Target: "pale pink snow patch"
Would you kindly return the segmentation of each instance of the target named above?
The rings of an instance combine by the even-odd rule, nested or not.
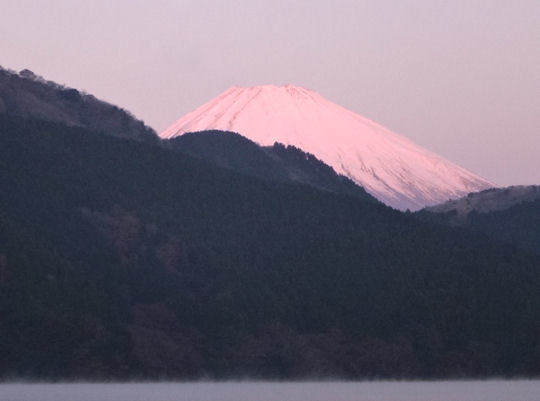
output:
[[[428,205],[432,205],[495,185],[429,151],[418,146],[405,137],[398,135],[370,120],[327,100],[314,91],[292,85],[280,86],[265,85],[252,87],[232,87],[212,100],[184,116],[159,135],[163,138],[171,138],[185,133],[212,129],[234,131],[263,146],[272,145],[276,142],[294,146],[313,154],[327,164],[333,167],[335,171],[348,177],[384,203],[395,208],[416,210]]]

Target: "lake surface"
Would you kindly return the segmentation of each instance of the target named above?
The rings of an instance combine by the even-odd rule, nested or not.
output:
[[[540,400],[540,380],[528,381],[523,380],[508,381],[491,380],[486,381],[406,382],[234,382],[158,383],[102,384],[28,384],[22,383],[0,384],[0,401],[189,401],[536,401]]]

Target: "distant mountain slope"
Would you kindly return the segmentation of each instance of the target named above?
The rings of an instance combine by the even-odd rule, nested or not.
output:
[[[365,118],[327,100],[313,91],[289,85],[280,87],[265,85],[253,87],[233,87],[181,118],[159,135],[163,138],[171,138],[190,132],[212,130],[235,131],[263,146],[271,146],[276,142],[297,147],[313,155],[330,166],[338,173],[348,177],[384,203],[395,208],[417,210],[427,205],[437,204],[450,198],[457,198],[471,192],[495,186],[472,173],[416,145],[411,141]]]
[[[281,378],[444,377],[494,375],[540,375],[540,291],[539,257],[464,230],[429,224],[374,202],[302,186],[255,179],[161,147],[95,133],[76,127],[0,115],[0,378],[187,378],[238,377]]]
[[[280,144],[275,144],[269,147],[261,147],[243,136],[231,132],[207,131],[196,133],[188,133],[165,142],[166,146],[193,156],[206,160],[219,166],[233,170],[243,174],[273,181],[298,183],[333,192],[351,195],[362,199],[377,200],[348,178],[336,174],[333,169],[317,159],[312,155],[308,154],[297,148]]]
[[[457,200],[427,208],[419,212],[418,216],[424,219],[453,226],[460,226],[483,233],[492,237],[540,254],[540,186],[512,186],[507,188],[493,189],[471,194]]]
[[[474,211],[478,213],[484,213],[500,211],[522,203],[540,200],[540,186],[511,186],[503,188],[493,188],[479,192],[471,193],[464,197],[457,199],[448,201],[441,204],[425,208],[426,211],[437,213],[446,213],[451,212],[455,213],[456,217],[463,217]]]
[[[35,118],[55,122],[59,122],[69,126],[83,127],[98,132],[102,132],[119,137],[129,138],[144,141],[157,142],[156,134],[153,130],[128,112],[113,105],[97,99],[91,95],[83,93],[75,89],[62,86],[50,81],[46,81],[28,70],[23,70],[19,74],[0,67],[0,113],[17,116]]]

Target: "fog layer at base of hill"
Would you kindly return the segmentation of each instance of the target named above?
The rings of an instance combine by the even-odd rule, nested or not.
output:
[[[248,177],[154,145],[111,137],[59,124],[0,116],[0,377],[65,378],[160,378],[237,377],[292,378],[333,376],[347,378],[384,377],[402,378],[540,374],[540,257],[460,229],[435,226],[371,201],[292,184],[271,182]]]
[[[276,401],[455,401],[537,401],[540,390],[540,381],[512,380],[491,380],[487,381],[403,382],[336,382],[332,381],[312,382],[231,382],[143,383],[128,383],[18,384],[0,384],[0,394],[10,401],[149,401],[251,401],[255,400]]]

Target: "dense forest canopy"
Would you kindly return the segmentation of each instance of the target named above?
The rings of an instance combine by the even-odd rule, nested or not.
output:
[[[0,377],[24,376],[38,378],[164,378],[229,377],[300,378],[320,376],[351,378],[380,377],[444,377],[498,375],[537,375],[540,371],[540,256],[478,233],[419,220],[415,215],[398,212],[373,201],[303,185],[251,177],[155,144],[108,136],[64,124],[0,115],[0,352]]]

